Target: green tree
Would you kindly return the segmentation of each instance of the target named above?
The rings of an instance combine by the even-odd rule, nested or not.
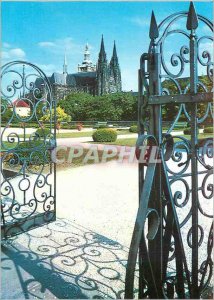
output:
[[[12,104],[5,99],[1,98],[1,121],[4,122],[8,122],[12,116],[13,113],[11,107],[10,109],[10,104]]]
[[[69,115],[65,113],[64,109],[58,106],[56,109],[56,117],[57,121],[61,122],[65,121],[63,122],[70,122],[71,120],[71,116],[69,116]],[[46,114],[42,116],[40,120],[44,122],[49,122],[50,120],[50,110],[49,113]],[[54,111],[52,108],[52,116],[54,115]]]
[[[138,110],[138,100],[136,96],[135,96],[130,92],[123,92],[119,93],[116,93],[111,95],[112,99],[112,102],[116,110],[117,109],[119,108],[121,110],[119,118],[120,120],[131,121],[135,121],[137,120]]]
[[[70,115],[73,120],[80,121],[88,120],[89,121],[106,121],[113,120],[111,121],[124,120],[137,120],[137,98],[130,93],[124,93],[105,94],[107,95],[97,96],[93,97],[92,95],[85,93],[72,93],[68,95],[65,99],[59,101],[58,105],[64,109],[66,113]]]
[[[91,108],[90,109],[92,101],[93,103],[94,98],[93,96],[87,93],[80,92],[82,93],[72,93],[66,96],[65,99],[59,101],[57,105],[63,108],[66,113],[71,116],[72,119],[78,121],[84,120],[88,120],[88,112]]]
[[[179,109],[179,105],[173,103],[171,104],[163,105],[163,119],[167,121],[173,120],[177,114],[177,113]],[[162,84],[162,89],[166,89],[170,92],[171,96],[173,94],[179,94],[178,88],[176,87],[175,83],[171,80],[165,80]],[[212,83],[209,79],[208,76],[199,76],[199,81],[206,87],[208,91],[211,91],[212,87]],[[201,118],[203,116],[206,110],[207,104],[205,103],[198,103],[197,117]],[[182,91],[183,93],[185,89],[188,85],[189,83],[189,79],[188,77],[186,78],[181,78],[177,79],[177,80],[180,85]],[[191,114],[191,103],[187,103],[186,105],[186,109],[189,114]],[[198,88],[198,92],[201,93],[205,92],[205,91],[202,86],[199,83]],[[190,89],[187,89],[186,94],[190,93]],[[185,119],[187,118],[183,115],[180,117]]]

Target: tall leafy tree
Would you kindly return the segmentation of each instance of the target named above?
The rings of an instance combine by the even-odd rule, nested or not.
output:
[[[71,115],[72,119],[78,121],[82,120],[95,121],[104,121],[133,120],[137,120],[137,98],[131,93],[124,93],[120,93],[108,94],[94,97],[86,93],[72,93],[68,95],[65,99],[59,101],[58,105],[64,109],[67,114]]]

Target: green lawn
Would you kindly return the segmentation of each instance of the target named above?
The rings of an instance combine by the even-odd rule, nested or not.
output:
[[[119,139],[114,142],[102,143],[98,143],[101,144],[118,145],[125,146],[135,146],[136,142],[136,138],[125,138],[123,139]],[[198,138],[201,139],[207,138],[211,138],[211,134],[210,134],[202,133],[204,134],[199,134]],[[187,138],[185,139],[190,139],[190,135],[182,135],[182,137]],[[176,138],[175,137],[174,141],[181,141],[180,139]],[[93,143],[97,144],[97,142],[87,142],[89,143]]]
[[[79,131],[81,132],[60,132],[58,133],[57,131],[57,138],[70,138],[87,137],[91,137],[94,131],[87,132],[83,131]],[[132,134],[132,133],[128,131],[130,130],[118,130],[117,133],[119,135]],[[29,138],[30,136],[30,134],[26,134],[26,138]],[[22,138],[25,136],[23,135],[18,135]]]
[[[101,144],[114,145],[129,146],[135,146],[136,142],[136,139],[138,138],[125,138],[123,139],[119,139],[114,142],[88,142],[86,143],[97,144]]]
[[[87,137],[91,137],[94,131],[89,131],[91,132],[75,132],[57,133],[57,138],[70,138]],[[130,130],[121,130],[117,131],[117,134],[120,135],[132,134],[132,133],[128,131]]]
[[[91,137],[93,133],[93,131],[89,131],[91,132],[70,132],[60,133],[60,132],[56,134],[56,137],[59,138],[71,138],[86,137]]]
[[[60,160],[64,159],[64,162],[57,163],[56,166],[57,170],[63,170],[61,169],[71,168],[88,165],[89,164],[93,164],[97,163],[102,162],[103,153],[104,151],[103,150],[99,150],[97,151],[98,155],[98,162],[97,162],[93,159],[89,159],[84,162],[84,158],[85,158],[88,152],[88,149],[83,149],[83,152],[81,156],[72,158],[71,162],[70,160],[69,162],[69,157],[70,149],[73,147],[68,147],[67,150],[68,151],[60,150],[57,153],[57,159]],[[40,167],[42,166],[34,164],[36,165],[29,165],[26,171],[27,174],[29,170],[36,172],[37,172],[42,168]],[[3,169],[11,169],[11,166],[9,165],[7,161],[11,158],[10,155],[9,156],[5,158],[5,162],[3,164]],[[43,173],[49,172],[49,164],[45,164],[44,166]],[[20,171],[20,165],[16,165],[12,167],[13,171]],[[106,160],[107,162],[118,158],[118,154],[116,156],[108,158],[107,156]]]
[[[88,150],[86,149],[83,150],[83,154],[79,157],[74,158],[70,163],[68,160],[70,148],[68,148],[66,152],[59,150],[57,154],[57,158],[60,159],[65,158],[65,162],[61,163],[62,164],[57,164],[57,170],[74,167],[84,166],[85,164],[83,161],[84,158],[87,153]],[[135,146],[136,142],[136,138],[126,138],[124,139],[119,139],[115,142],[111,143],[104,143],[102,144],[107,144],[125,146]],[[211,135],[209,134],[199,134],[199,139],[211,137]],[[98,151],[99,161],[101,161],[103,153],[103,152],[104,151],[100,150]],[[86,164],[94,164],[96,162],[93,160],[88,160]],[[35,170],[41,168],[38,166],[32,166],[32,171],[35,167]],[[117,156],[112,158],[108,158],[107,161],[117,159]],[[44,172],[48,171],[48,165],[46,165],[44,171]],[[189,139],[190,138],[189,134],[182,137],[184,137]],[[6,146],[11,146],[11,144],[7,142],[4,143],[8,145]],[[5,165],[4,163],[4,167],[8,168],[7,162]],[[18,165],[16,168],[14,167],[13,169],[19,169]],[[176,137],[174,141],[178,140]],[[90,142],[93,143],[95,142]]]

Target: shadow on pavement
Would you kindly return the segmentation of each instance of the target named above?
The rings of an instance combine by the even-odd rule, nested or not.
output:
[[[57,219],[57,221],[36,229],[30,231],[2,242],[2,280],[1,299],[24,299],[36,298],[40,299],[47,298],[52,299],[56,298],[61,299],[94,298],[111,298],[115,299],[124,297],[124,289],[125,271],[128,254],[128,249],[116,242],[65,219]]]

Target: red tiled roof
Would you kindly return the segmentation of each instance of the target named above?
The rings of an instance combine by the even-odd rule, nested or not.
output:
[[[14,106],[19,107],[25,107],[29,108],[30,107],[28,103],[27,103],[23,100],[18,99],[14,101],[13,104]]]

